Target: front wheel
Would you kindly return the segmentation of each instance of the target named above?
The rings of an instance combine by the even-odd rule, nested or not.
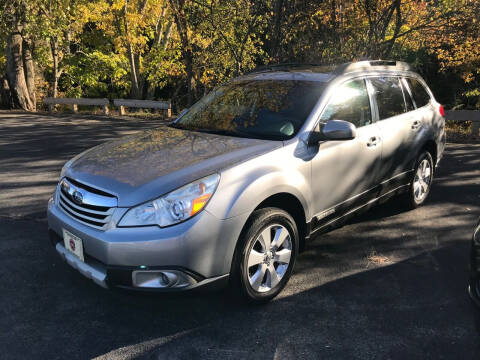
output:
[[[296,224],[292,217],[285,211],[275,208],[265,208],[254,212],[247,223],[239,239],[232,266],[231,286],[233,290],[241,295],[251,302],[261,303],[271,300],[283,289],[291,275],[298,251],[299,237]]]
[[[423,204],[426,200],[429,194],[433,180],[434,170],[434,166],[432,157],[429,152],[423,152],[417,160],[413,175],[413,178],[408,192],[406,195],[406,199],[410,207],[415,208]]]

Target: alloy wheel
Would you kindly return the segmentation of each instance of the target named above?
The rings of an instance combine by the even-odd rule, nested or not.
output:
[[[292,241],[290,233],[284,226],[277,224],[271,224],[264,228],[255,240],[251,248],[247,257],[247,266],[248,278],[251,288],[258,292],[266,292],[271,290],[277,286],[285,274],[289,266],[292,254]]]
[[[432,171],[430,163],[427,159],[423,159],[419,165],[415,174],[413,186],[414,195],[416,202],[421,202],[425,198],[428,193],[429,188],[431,183],[432,175]]]

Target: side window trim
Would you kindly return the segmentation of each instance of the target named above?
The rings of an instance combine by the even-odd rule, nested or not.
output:
[[[380,121],[379,116],[378,106],[376,101],[375,92],[375,91],[371,82],[370,79],[374,77],[375,76],[369,76],[371,77],[366,77],[364,78],[369,96],[372,116],[372,124],[377,122]]]
[[[372,97],[371,96],[368,82],[366,76],[358,76],[350,78],[337,84],[329,91],[329,95],[324,107],[323,108],[320,113],[313,129],[318,129],[318,128],[322,121],[321,118],[325,111],[328,107],[333,96],[333,91],[348,83],[349,82],[359,80],[363,80],[368,93],[370,109],[371,117],[371,123],[367,125],[362,126],[362,127],[374,124],[376,121],[376,113],[373,107]]]
[[[406,77],[402,77],[402,84],[405,89],[407,89],[407,93],[408,92],[411,99],[414,105],[415,109],[418,109],[418,107],[413,96],[411,89]]]
[[[396,77],[397,81],[400,86],[400,89],[402,89],[403,101],[403,113],[405,114],[409,112],[407,102],[407,95],[405,94],[405,90],[403,87],[403,82],[401,77],[397,76]]]

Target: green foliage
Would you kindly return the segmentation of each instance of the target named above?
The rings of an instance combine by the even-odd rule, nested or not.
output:
[[[178,48],[163,49],[160,47],[154,47],[149,53],[145,60],[145,72],[148,74],[147,79],[151,86],[163,88],[174,78],[179,78],[185,75],[185,71],[184,66],[181,60],[181,50]]]
[[[468,107],[480,107],[480,36],[478,31],[480,20],[480,2],[464,0],[354,0],[298,1],[276,0],[28,0],[4,0],[0,5],[0,46],[4,47],[7,37],[12,30],[12,18],[21,18],[23,35],[34,42],[34,57],[39,71],[52,86],[57,76],[60,96],[80,96],[170,98],[180,107],[185,106],[188,71],[187,54],[191,54],[191,82],[194,96],[198,98],[219,84],[256,66],[271,62],[305,62],[330,63],[365,58],[392,58],[405,60],[411,63],[424,75],[435,90],[440,101],[450,106],[462,104]],[[0,51],[0,72],[5,72],[5,55]],[[58,56],[57,75],[54,70],[53,53]],[[186,26],[183,40],[178,24]]]
[[[95,50],[89,53],[83,53],[79,52],[67,56],[64,60],[64,75],[62,76],[60,84],[67,97],[79,97],[83,96],[90,97],[127,97],[130,87],[128,72],[128,63],[124,56],[113,53],[105,53]]]

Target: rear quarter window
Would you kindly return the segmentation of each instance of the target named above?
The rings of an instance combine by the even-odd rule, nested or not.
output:
[[[422,107],[428,104],[431,100],[430,96],[428,92],[425,88],[418,80],[410,78],[407,78],[406,80],[409,86],[412,93],[413,98],[417,107],[418,108]]]
[[[373,87],[376,101],[377,103],[380,121],[403,113],[405,112],[405,104],[403,92],[400,83],[399,78],[395,77],[379,77],[377,78],[370,78],[370,81]]]

